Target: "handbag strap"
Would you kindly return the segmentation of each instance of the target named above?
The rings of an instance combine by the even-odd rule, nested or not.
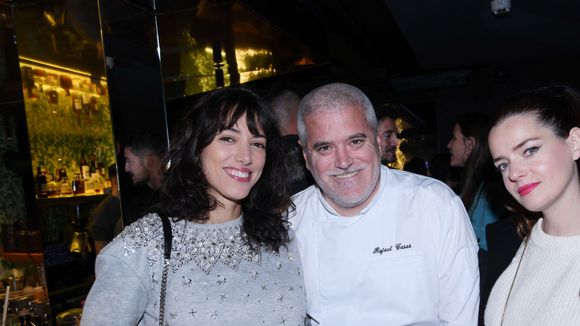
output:
[[[160,296],[159,311],[159,326],[164,326],[164,321],[165,301],[167,282],[167,278],[170,262],[171,253],[172,245],[172,234],[171,225],[168,217],[160,215],[163,227],[164,245],[164,251],[163,270],[162,275]]]

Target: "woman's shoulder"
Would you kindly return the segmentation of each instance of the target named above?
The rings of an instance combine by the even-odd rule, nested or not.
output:
[[[289,228],[288,233],[288,242],[281,246],[280,247],[277,252],[275,252],[269,249],[262,249],[273,255],[287,258],[291,261],[299,261],[300,258],[298,248],[295,231]]]
[[[121,233],[108,245],[104,248],[103,253],[112,254],[116,252],[125,256],[129,256],[141,249],[151,252],[163,250],[162,246],[163,242],[163,231],[161,219],[157,214],[152,213],[144,216],[136,221],[125,227]]]

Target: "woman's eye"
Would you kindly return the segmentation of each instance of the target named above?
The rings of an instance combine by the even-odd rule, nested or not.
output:
[[[262,143],[257,142],[259,143],[254,143],[254,146],[261,149],[265,149],[266,148],[266,144]]]
[[[231,137],[227,136],[224,136],[220,137],[220,140],[227,143],[234,142],[234,139]]]
[[[527,156],[533,155],[534,154],[538,151],[540,147],[538,146],[535,146],[528,148],[524,151],[524,155]]]
[[[497,170],[501,173],[504,172],[507,168],[508,167],[507,163],[501,163],[496,166]]]

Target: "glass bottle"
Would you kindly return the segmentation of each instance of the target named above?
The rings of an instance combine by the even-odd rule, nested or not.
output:
[[[80,171],[82,179],[86,179],[85,180],[90,178],[90,168],[85,155],[84,151],[85,150],[81,151],[81,155],[79,164],[81,171]]]
[[[75,194],[81,194],[85,192],[84,186],[84,182],[81,177],[81,174],[79,173],[75,173],[75,177],[73,181],[72,182],[72,192]]]
[[[42,168],[42,162],[37,166],[36,180],[37,196],[40,198],[44,198],[48,196],[48,190],[47,179]]]
[[[60,189],[60,193],[63,195],[67,195],[72,193],[71,184],[69,181],[68,175],[66,169],[64,162],[60,157],[58,160],[59,164],[58,171],[58,181]]]

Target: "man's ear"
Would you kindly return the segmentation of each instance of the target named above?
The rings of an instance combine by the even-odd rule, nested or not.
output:
[[[570,130],[569,135],[567,139],[567,141],[570,145],[573,157],[574,160],[578,160],[580,157],[580,128],[576,127],[575,127]]]

